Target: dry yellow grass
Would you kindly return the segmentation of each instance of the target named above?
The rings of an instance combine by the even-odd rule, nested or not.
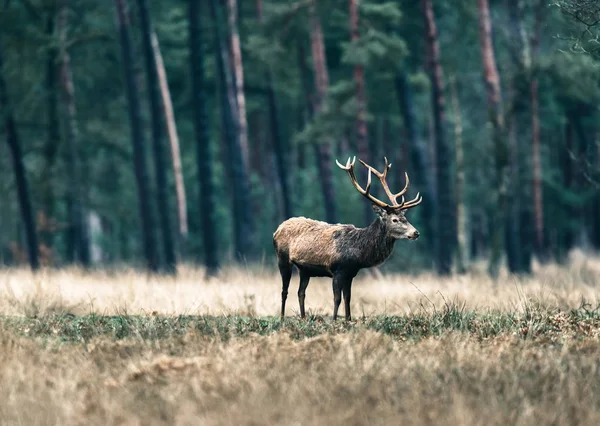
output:
[[[448,329],[440,334],[406,341],[371,329],[361,321],[346,327],[343,322],[312,338],[299,338],[291,333],[291,327],[263,335],[251,334],[231,338],[202,332],[191,326],[182,332],[151,339],[133,334],[119,341],[109,334],[78,342],[65,341],[58,331],[30,336],[27,330],[12,325],[18,316],[36,315],[38,325],[55,317],[52,313],[96,314],[206,314],[277,315],[281,284],[274,272],[227,271],[220,279],[204,282],[201,272],[185,268],[177,279],[145,277],[130,271],[117,274],[49,270],[35,277],[22,270],[0,272],[0,400],[0,425],[332,425],[545,424],[600,424],[600,321],[568,325],[569,332],[556,331],[525,338],[517,326],[489,337]],[[409,315],[411,310],[442,309],[446,301],[457,300],[471,311],[492,312],[500,318],[531,309],[532,305],[555,312],[552,321],[568,322],[563,311],[580,306],[582,298],[595,307],[600,299],[600,260],[575,255],[569,267],[539,266],[531,279],[501,278],[496,284],[481,273],[443,279],[431,275],[362,277],[354,284],[353,309],[360,315],[386,314]],[[329,316],[315,321],[331,321],[331,288],[328,280],[314,280],[309,287],[307,303],[311,311]],[[287,315],[297,315],[297,310],[292,302]]]
[[[0,271],[0,312],[5,315],[23,315],[33,305],[44,312],[67,307],[73,314],[147,314],[152,312],[169,315],[178,314],[212,315],[235,314],[251,314],[261,316],[278,315],[280,307],[281,281],[277,272],[271,271],[226,270],[218,279],[205,280],[203,270],[182,267],[177,279],[165,277],[152,277],[130,270],[109,273],[104,271],[85,273],[75,270],[48,270],[34,276],[26,269]],[[600,300],[600,259],[589,258],[580,253],[575,253],[568,268],[555,265],[536,267],[536,273],[527,279],[504,275],[495,282],[485,274],[485,264],[470,274],[441,279],[433,274],[376,276],[363,272],[355,279],[353,287],[352,310],[355,316],[380,314],[399,315],[408,313],[422,304],[442,305],[445,299],[463,302],[471,309],[486,308],[504,311],[515,311],[523,308],[523,302],[530,299],[565,308],[578,306],[582,298],[595,306]],[[308,312],[331,316],[333,303],[330,279],[312,278],[307,291],[306,301]],[[298,276],[293,276],[287,306],[287,315],[297,315],[299,310],[295,293],[298,285]]]

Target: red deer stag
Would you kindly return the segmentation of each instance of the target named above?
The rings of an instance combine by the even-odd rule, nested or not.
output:
[[[333,319],[336,320],[343,291],[346,321],[351,319],[350,306],[352,281],[360,269],[381,265],[391,254],[396,240],[406,238],[415,241],[419,236],[419,232],[407,221],[404,211],[421,203],[422,199],[419,193],[412,201],[405,202],[404,197],[409,185],[409,176],[405,173],[406,182],[404,188],[396,194],[392,193],[387,184],[386,178],[391,165],[385,157],[385,166],[382,174],[361,160],[360,161],[368,170],[367,186],[363,189],[357,181],[354,169],[356,157],[351,161],[349,157],[345,167],[336,160],[337,165],[348,173],[355,188],[372,203],[378,218],[365,229],[346,224],[331,224],[302,217],[291,218],[283,222],[274,233],[274,244],[278,260],[278,265],[282,279],[282,292],[281,317],[283,321],[293,264],[298,268],[300,276],[298,295],[301,317],[305,318],[305,292],[311,277],[332,277],[334,301]],[[391,205],[379,200],[370,194],[372,173],[378,177],[386,194],[391,201]]]

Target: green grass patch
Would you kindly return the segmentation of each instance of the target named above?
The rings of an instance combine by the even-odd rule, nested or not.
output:
[[[23,336],[53,339],[68,342],[85,342],[100,336],[109,337],[115,340],[128,339],[157,340],[193,332],[208,337],[217,337],[222,340],[254,334],[265,335],[283,331],[295,339],[307,338],[327,333],[349,333],[367,329],[385,333],[401,340],[417,341],[425,338],[439,336],[449,332],[465,333],[482,340],[503,334],[515,334],[525,339],[564,337],[565,333],[571,336],[598,336],[600,328],[600,306],[593,309],[587,306],[567,311],[538,307],[528,308],[523,313],[468,310],[457,304],[448,304],[441,310],[415,312],[401,316],[376,316],[359,318],[351,322],[340,320],[333,322],[331,317],[313,315],[304,320],[297,317],[287,317],[282,324],[279,317],[227,316],[206,316],[184,315],[175,316],[143,315],[127,315],[105,316],[92,314],[83,316],[64,314],[53,314],[36,317],[0,317],[1,326]]]

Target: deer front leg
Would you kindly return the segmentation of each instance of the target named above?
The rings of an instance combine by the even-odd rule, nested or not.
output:
[[[339,306],[340,306],[342,297],[342,289],[344,288],[345,284],[348,280],[344,275],[340,273],[336,273],[333,278],[333,287],[334,305],[333,318],[334,322],[337,319]]]

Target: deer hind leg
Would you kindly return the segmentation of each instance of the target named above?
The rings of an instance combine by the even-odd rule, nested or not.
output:
[[[300,309],[301,318],[305,318],[305,295],[306,289],[309,283],[310,277],[309,273],[303,270],[300,270],[300,283],[298,291],[298,297]]]
[[[280,260],[278,265],[282,279],[282,291],[281,295],[282,299],[281,308],[281,319],[283,319],[285,315],[285,308],[288,291],[289,286],[292,274],[292,265],[289,261],[285,260]]]
[[[343,294],[345,309],[345,317],[346,321],[350,321],[351,319],[350,305],[351,295],[351,290],[352,280],[350,279],[344,283],[343,290]]]

